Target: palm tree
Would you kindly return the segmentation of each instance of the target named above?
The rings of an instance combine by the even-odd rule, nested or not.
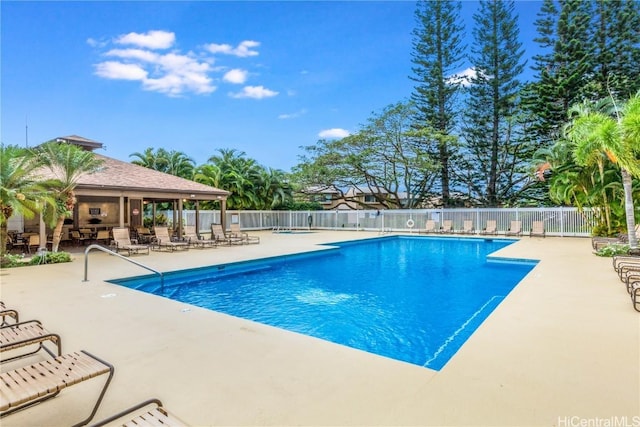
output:
[[[42,164],[48,168],[54,176],[54,182],[51,188],[57,203],[57,209],[54,215],[56,224],[53,235],[52,251],[57,252],[61,237],[64,219],[70,215],[76,203],[76,199],[74,191],[80,178],[85,174],[94,172],[102,165],[103,161],[95,157],[94,153],[83,149],[75,145],[54,141],[50,141],[37,147],[35,151]]]
[[[47,196],[46,189],[34,178],[34,172],[38,167],[38,162],[27,150],[14,146],[8,146],[0,145],[0,254],[4,255],[6,251],[7,233],[7,226],[9,218],[14,214],[20,214],[27,218],[32,218],[47,204],[52,203],[51,198]]]
[[[185,153],[178,151],[172,150],[166,153],[166,170],[163,172],[187,179],[192,179],[194,174],[195,164],[194,160],[186,155]]]
[[[570,109],[570,113],[573,117],[565,130],[565,136],[574,146],[573,156],[577,164],[584,166],[597,165],[599,171],[604,175],[604,165],[607,160],[619,167],[622,178],[624,192],[626,224],[630,248],[637,251],[638,243],[635,231],[635,222],[632,192],[632,176],[640,177],[640,162],[638,158],[640,151],[640,91],[625,104],[620,107],[611,102],[612,111],[609,115],[605,105],[596,105],[596,109],[592,103],[585,103],[576,105]]]
[[[163,154],[167,152],[162,149],[158,149],[156,153],[152,147],[148,147],[142,153],[138,152],[133,153],[128,157],[135,157],[138,159],[131,162],[131,163],[151,169],[164,172],[167,166],[166,163],[166,156]]]

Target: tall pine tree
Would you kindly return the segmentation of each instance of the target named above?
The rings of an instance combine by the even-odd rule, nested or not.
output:
[[[540,146],[549,146],[560,137],[562,128],[567,118],[566,114],[570,106],[586,98],[586,84],[593,69],[592,61],[593,51],[591,23],[592,6],[590,2],[581,0],[561,0],[556,3],[552,0],[544,0],[541,11],[535,23],[541,37],[534,40],[542,47],[543,53],[535,56],[533,68],[536,72],[536,81],[528,86],[524,98],[525,104],[535,118],[531,128]]]
[[[616,99],[627,99],[640,89],[640,3],[636,0],[596,0],[593,27],[594,31],[593,38],[593,69],[591,74],[592,78],[588,85],[588,99],[597,100],[612,96]]]
[[[417,110],[415,125],[417,129],[432,128],[436,135],[424,144],[433,148],[432,152],[440,168],[440,188],[443,205],[450,205],[451,180],[450,159],[452,154],[451,135],[455,126],[456,112],[454,105],[456,93],[460,90],[460,82],[452,81],[451,76],[460,68],[464,50],[462,39],[463,26],[460,20],[460,3],[446,0],[438,1],[418,1],[415,14],[417,25],[413,32],[412,73],[411,79],[416,82],[411,98],[415,103]]]
[[[520,76],[524,68],[522,44],[519,40],[519,31],[513,1],[491,0],[480,0],[478,13],[474,14],[473,45],[471,49],[471,58],[475,74],[470,81],[465,124],[463,131],[466,143],[466,160],[472,171],[466,171],[466,186],[476,203],[487,206],[497,206],[515,196],[526,179],[525,156],[532,154],[526,150],[528,145],[519,137],[517,118],[519,107]]]

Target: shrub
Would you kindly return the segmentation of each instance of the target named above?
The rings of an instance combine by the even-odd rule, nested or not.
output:
[[[24,256],[22,255],[5,254],[1,259],[0,257],[0,267],[3,268],[8,268],[20,266],[24,264],[23,260]]]
[[[622,244],[618,244],[614,243],[606,246],[598,250],[595,254],[599,256],[606,257],[612,257],[616,255],[627,255],[630,249],[629,245]]]
[[[66,252],[47,252],[45,255],[45,262],[43,262],[41,255],[35,255],[29,260],[25,260],[22,254],[18,255],[6,254],[0,259],[0,268],[10,268],[42,264],[46,263],[47,264],[70,262],[72,261],[71,255]]]

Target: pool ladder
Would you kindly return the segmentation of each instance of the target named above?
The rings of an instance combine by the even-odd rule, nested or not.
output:
[[[150,267],[119,254],[100,245],[92,244],[87,247],[85,251],[84,274],[84,278],[83,282],[88,282],[88,258],[89,252],[93,249],[97,249],[107,253],[111,255],[127,261],[152,272],[160,276],[161,284],[162,288],[164,288],[164,278],[163,273]]]

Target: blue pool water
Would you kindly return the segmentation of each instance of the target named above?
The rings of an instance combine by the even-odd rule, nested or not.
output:
[[[335,248],[317,253],[216,266],[166,274],[162,284],[156,275],[112,281],[121,285],[191,304],[327,340],[369,352],[437,370],[441,369],[483,321],[535,265],[535,261],[493,261],[486,256],[515,241],[500,239],[465,239],[422,237],[390,237],[385,238],[335,244]]]

